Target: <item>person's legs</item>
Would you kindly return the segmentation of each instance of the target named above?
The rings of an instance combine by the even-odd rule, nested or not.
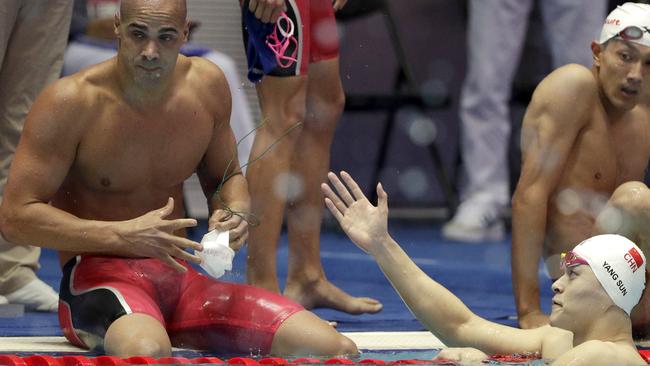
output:
[[[291,129],[299,123],[304,123],[305,117],[307,82],[306,76],[281,77],[265,76],[257,86],[263,121],[256,134],[247,170],[248,185],[251,198],[252,213],[258,217],[260,222],[258,226],[249,228],[247,271],[247,280],[250,284],[276,292],[280,292],[276,270],[276,252],[284,216],[284,210],[287,198],[291,178],[290,165],[295,146],[302,127]]]
[[[125,357],[137,355],[157,357],[171,355],[171,343],[165,326],[182,294],[182,285],[199,274],[187,264],[187,272],[181,273],[156,259],[144,258],[131,259],[105,256],[78,256],[71,259],[63,266],[60,293],[59,322],[64,335],[72,343],[78,346],[105,352],[110,355]]]
[[[104,350],[106,354],[125,358],[133,356],[145,356],[157,358],[171,355],[171,342],[164,327],[158,320],[151,316],[144,314],[135,313],[122,316],[116,320],[111,324],[106,332],[104,340]]]
[[[592,64],[592,53],[590,47],[591,41],[598,39],[598,33],[606,17],[608,0],[551,0],[541,2],[542,11],[546,32],[549,36],[549,41],[554,69],[570,63],[578,63],[590,68]]]
[[[0,195],[4,188],[12,158],[19,140],[25,118],[33,101],[46,85],[58,78],[62,63],[72,9],[72,2],[67,0],[37,1],[10,1],[2,1],[0,12],[0,51],[3,55],[0,72]],[[46,311],[56,311],[58,299],[55,292],[36,277],[34,271],[38,269],[39,248],[27,246],[17,246],[0,238],[0,293],[6,295],[10,302],[26,304],[30,308]]]
[[[460,105],[461,137],[460,151],[463,163],[460,191],[461,203],[453,220],[443,227],[443,236],[452,239],[474,241],[503,238],[504,232],[503,224],[500,216],[510,197],[507,155],[511,124],[508,105],[510,97],[512,81],[519,61],[532,4],[531,0],[496,0],[492,1],[470,0],[468,33],[467,37],[468,67],[462,90]]]
[[[182,294],[168,323],[167,328],[174,346],[207,350],[223,353],[250,353],[264,355],[287,356],[330,356],[344,354],[357,354],[357,349],[353,342],[339,333],[325,322],[296,303],[277,293],[252,286],[225,282],[202,275],[195,275],[183,283]]]
[[[308,73],[307,98],[307,109],[304,124],[299,136],[291,164],[291,170],[301,181],[301,192],[288,203],[287,216],[289,247],[289,265],[287,282],[284,293],[307,308],[328,307],[355,314],[380,311],[382,305],[374,299],[352,297],[327,281],[320,261],[320,233],[323,210],[323,196],[320,189],[320,183],[325,182],[330,163],[330,148],[336,126],[344,105],[344,95],[339,76],[339,59],[335,58],[311,64]]]

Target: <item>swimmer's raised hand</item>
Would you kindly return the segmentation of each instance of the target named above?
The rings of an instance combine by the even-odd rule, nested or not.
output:
[[[387,195],[380,183],[377,185],[378,205],[374,206],[370,203],[352,177],[347,172],[341,172],[341,179],[330,171],[328,178],[332,186],[336,189],[337,194],[327,184],[323,183],[321,188],[325,196],[325,202],[327,207],[353,242],[363,250],[372,254],[375,249],[389,238],[387,230],[388,210]]]
[[[208,226],[208,231],[216,229],[222,232],[229,231],[229,245],[232,250],[237,251],[242,247],[248,236],[248,222],[243,219],[241,215],[234,214],[222,209],[219,209],[214,211],[214,212],[209,219]]]
[[[275,23],[278,19],[281,13],[282,12],[287,10],[285,0],[250,0],[249,5],[249,10],[254,13],[257,18],[266,23]]]
[[[186,271],[186,268],[173,258],[178,258],[190,262],[200,263],[201,259],[197,256],[186,252],[185,249],[202,250],[202,246],[198,243],[185,238],[174,235],[175,231],[198,225],[195,219],[166,219],[174,210],[174,200],[170,197],[166,205],[160,209],[154,210],[134,219],[126,221],[118,227],[117,234],[122,241],[121,254],[128,256],[155,258],[159,259],[170,266],[180,271]]]

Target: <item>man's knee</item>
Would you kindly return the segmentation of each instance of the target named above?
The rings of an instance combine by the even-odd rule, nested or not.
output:
[[[333,354],[342,355],[353,355],[358,354],[358,349],[355,343],[350,339],[342,335],[340,335],[338,342],[338,350]]]
[[[120,345],[116,345],[110,348],[106,347],[107,354],[123,357],[139,356],[157,358],[171,356],[171,345],[158,339],[148,338],[138,338],[138,339],[127,341],[129,342],[124,342]]]
[[[345,105],[345,96],[342,90],[338,92],[323,93],[309,98],[305,128],[306,131],[313,136],[319,136],[317,141],[330,141],[334,134],[337,124]]]
[[[287,101],[286,105],[278,105],[274,106],[275,112],[268,109],[263,112],[262,128],[257,133],[266,133],[278,140],[283,138],[284,144],[288,144],[293,145],[300,135],[299,133],[303,126],[306,116],[306,108],[304,104],[298,104]]]
[[[338,89],[332,96],[329,101],[330,108],[336,113],[340,113],[343,111],[345,104],[345,95],[342,89]]]
[[[343,89],[340,87],[336,87],[332,88],[324,88],[316,90],[312,99],[316,101],[311,106],[312,111],[316,112],[325,113],[329,115],[339,115],[343,111],[345,104],[345,95]]]
[[[106,333],[104,340],[104,348],[107,354],[120,357],[141,356],[145,356],[157,358],[171,355],[171,342],[165,328],[153,317],[143,314],[130,314],[119,318],[111,324]]]
[[[629,212],[637,212],[644,207],[648,207],[650,200],[650,192],[644,183],[636,181],[623,183],[615,189],[609,201],[611,205]]]
[[[278,356],[287,355],[291,355],[327,357],[338,355],[344,355],[357,354],[358,350],[355,344],[348,338],[342,335],[324,321],[309,311],[301,311],[294,314],[284,321],[276,333],[274,337],[271,349],[271,353]]]
[[[633,240],[637,240],[639,234],[645,230],[644,226],[649,218],[647,213],[650,206],[650,192],[645,184],[641,182],[626,182],[618,187],[613,193],[604,209],[599,214],[596,221],[597,233],[613,233],[623,235]]]

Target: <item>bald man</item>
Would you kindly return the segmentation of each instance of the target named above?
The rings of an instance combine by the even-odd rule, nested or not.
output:
[[[191,347],[229,353],[252,352],[279,355],[299,353],[323,355],[357,353],[355,345],[313,314],[282,296],[250,286],[221,282],[197,273],[187,262],[200,263],[199,257],[184,250],[202,251],[201,245],[182,236],[184,229],[197,225],[194,219],[184,219],[182,184],[196,170],[202,184],[210,209],[209,230],[229,231],[231,249],[238,249],[247,237],[246,213],[249,209],[248,189],[237,162],[235,141],[229,123],[231,105],[228,85],[220,69],[206,60],[179,56],[179,49],[188,37],[185,0],[124,0],[115,19],[115,30],[119,45],[116,57],[58,81],[40,95],[29,114],[10,174],[0,215],[2,234],[12,242],[59,249],[63,273],[60,295],[59,319],[66,338],[78,346],[102,350],[116,356],[146,355],[156,357],[170,355],[172,346]]]

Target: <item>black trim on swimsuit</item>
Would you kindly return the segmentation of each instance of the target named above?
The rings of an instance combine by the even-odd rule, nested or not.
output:
[[[79,259],[76,257],[68,261],[62,269],[63,275],[60,288],[60,299],[69,305],[71,314],[73,327],[80,338],[89,346],[97,341],[90,342],[85,339],[84,333],[88,333],[94,336],[99,337],[103,340],[109,326],[116,320],[127,313],[114,293],[107,289],[96,289],[83,292],[77,295],[73,295],[69,289],[74,285],[71,281],[72,273]]]

